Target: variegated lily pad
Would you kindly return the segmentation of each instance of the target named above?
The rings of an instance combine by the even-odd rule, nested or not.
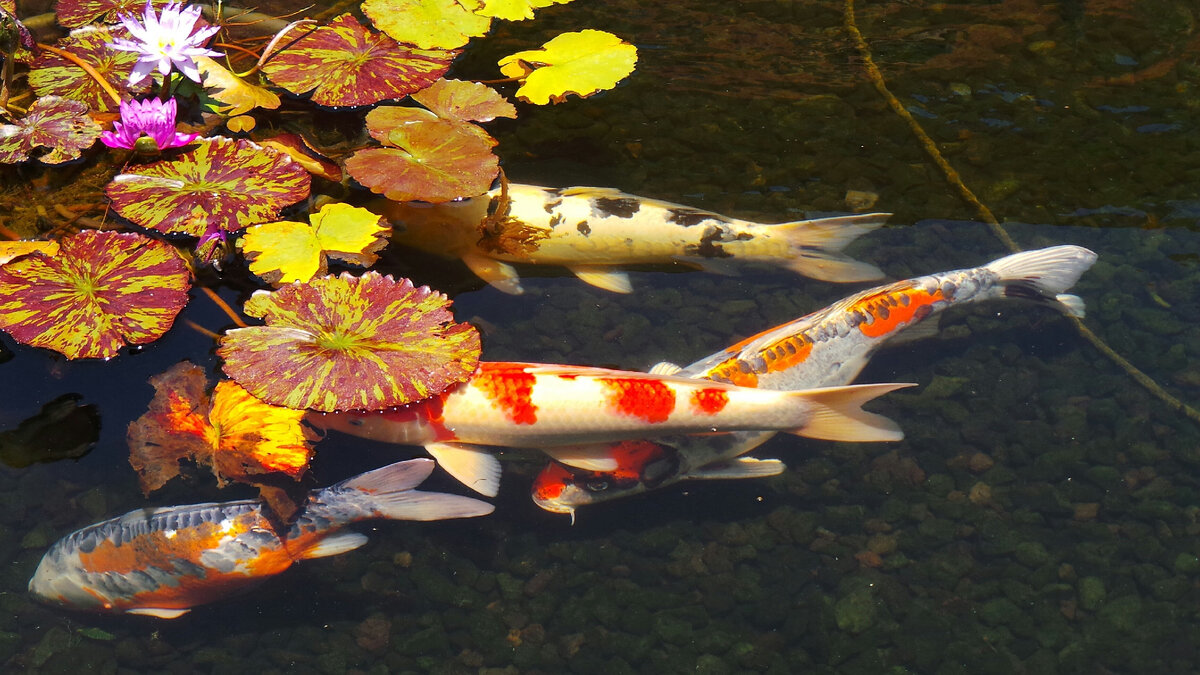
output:
[[[114,30],[122,37],[129,33],[122,27],[87,26],[74,31],[67,37],[57,43],[56,47],[73,55],[96,71],[123,98],[129,98],[131,94],[142,93],[149,89],[150,81],[144,80],[134,87],[129,87],[128,78],[139,57],[136,53],[116,50],[107,45],[114,39]],[[117,105],[94,78],[73,62],[49,51],[43,51],[34,59],[28,76],[29,84],[39,96],[55,95],[82,102],[95,111],[116,111]]]
[[[146,4],[145,0],[58,0],[55,5],[55,15],[59,24],[68,28],[77,28],[92,23],[116,23],[120,15],[127,14],[140,15]],[[149,0],[154,8],[160,9],[172,0]]]
[[[491,23],[491,18],[474,14],[464,6],[476,4],[457,0],[365,0],[360,8],[377,28],[399,42],[413,45],[422,49],[454,49],[465,45],[471,37],[486,35]]]
[[[35,101],[24,117],[12,124],[0,124],[0,163],[18,163],[27,160],[40,148],[48,148],[48,152],[36,156],[42,163],[57,164],[78,158],[83,150],[93,145],[101,133],[101,128],[87,115],[88,109],[87,104],[55,96],[44,96]]]
[[[328,24],[313,31],[270,59],[263,67],[263,72],[277,84],[297,95],[312,91],[311,101],[324,106],[357,106],[373,104],[385,99],[398,99],[428,86],[446,72],[457,53],[440,49],[420,50],[402,46],[386,35],[373,33],[349,14],[343,14]]]
[[[413,99],[443,119],[466,121],[487,122],[497,117],[516,118],[517,114],[515,107],[489,86],[474,82],[441,79],[429,87],[412,95]]]
[[[38,251],[0,266],[0,327],[21,343],[55,350],[70,358],[112,358],[124,344],[144,344],[154,341],[169,329],[176,315],[186,303],[190,277],[186,265],[171,245],[136,233],[85,231],[62,241],[60,251],[52,257]]]
[[[196,148],[172,160],[137,167],[136,172],[118,175],[106,186],[106,192],[118,214],[140,226],[164,232],[201,236],[211,227],[230,232],[277,218],[281,209],[306,198],[309,194],[311,179],[308,173],[285,154],[259,146],[251,141],[214,137],[202,140]]]
[[[438,203],[481,194],[487,191],[498,172],[498,158],[490,151],[496,142],[478,127],[472,124],[439,119],[420,119],[424,114],[409,115],[400,108],[378,108],[367,116],[368,126],[372,135],[395,147],[365,149],[356,153],[346,161],[346,169],[353,178],[375,192],[397,201],[419,200]],[[405,121],[392,128],[380,123],[381,119]]]
[[[243,307],[247,315],[264,318],[266,325],[232,329],[224,337],[217,353],[225,360],[224,371],[253,394],[271,404],[329,412],[354,409],[384,409],[429,397],[467,379],[477,366],[480,349],[479,333],[469,324],[453,322],[447,297],[424,286],[415,289],[410,281],[369,272],[358,278],[347,273],[289,285],[273,292],[257,291]]]

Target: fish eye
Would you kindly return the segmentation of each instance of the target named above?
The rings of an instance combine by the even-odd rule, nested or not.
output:
[[[358,418],[354,418],[349,421],[350,426],[360,427],[365,424],[365,420]]]
[[[584,487],[591,492],[601,492],[607,490],[609,483],[604,480],[593,480],[585,482]]]

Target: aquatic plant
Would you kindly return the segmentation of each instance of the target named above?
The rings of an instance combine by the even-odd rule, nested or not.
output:
[[[198,134],[176,132],[177,103],[173,98],[165,102],[153,98],[140,101],[122,101],[120,105],[121,120],[114,122],[114,131],[106,131],[101,134],[101,142],[111,148],[126,149],[145,149],[155,151],[185,146],[197,138]]]
[[[376,251],[384,247],[391,230],[390,226],[382,224],[380,216],[367,210],[342,203],[331,203],[309,217],[310,224],[287,221],[260,224],[248,229],[240,241],[241,248],[249,263],[250,271],[276,287],[297,281],[304,282],[327,272],[329,258],[360,266],[369,266],[377,260]]]
[[[175,69],[192,81],[201,82],[200,74],[194,59],[199,56],[220,57],[224,54],[203,47],[220,30],[219,26],[195,27],[202,11],[199,5],[183,7],[181,3],[169,3],[162,10],[161,15],[155,13],[153,5],[147,0],[141,22],[135,16],[126,14],[120,16],[121,23],[134,39],[114,38],[111,45],[114,49],[135,53],[138,59],[129,77],[129,83],[134,86],[156,70],[165,78]]]

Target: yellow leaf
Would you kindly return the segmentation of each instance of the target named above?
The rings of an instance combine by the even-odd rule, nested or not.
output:
[[[636,48],[610,33],[590,29],[578,32],[560,34],[538,49],[519,52],[499,60],[500,71],[506,76],[523,80],[523,84],[516,92],[517,97],[528,102],[541,105],[549,102],[560,103],[571,93],[585,98],[599,91],[611,88],[633,71],[637,58]]]
[[[377,258],[376,252],[386,244],[386,238],[390,233],[390,227],[381,224],[380,216],[367,210],[339,203],[325,205],[318,213],[310,215],[311,225],[288,221],[267,223],[248,228],[241,241],[243,251],[249,261],[249,270],[276,287],[296,281],[306,281],[327,272],[327,258],[331,257],[346,262],[365,266],[374,263]]]
[[[20,256],[37,251],[40,251],[49,256],[53,256],[58,253],[59,245],[57,241],[0,241],[0,265]]]
[[[485,35],[490,27],[491,18],[475,14],[470,11],[481,5],[470,1],[470,9],[456,0],[366,0],[360,7],[377,28],[398,42],[411,44],[421,49],[454,49],[467,43],[471,37]]]
[[[278,471],[295,478],[307,469],[312,454],[301,424],[305,411],[269,405],[254,397],[234,382],[226,380],[218,383],[213,393],[209,421],[212,426],[213,446],[213,466],[219,479],[246,480],[248,474]]]
[[[230,131],[237,133],[242,133],[252,131],[256,125],[256,121],[252,116],[246,115],[238,115],[227,120],[226,125]]]
[[[202,75],[203,83],[207,94],[224,105],[217,110],[220,114],[232,116],[242,115],[257,107],[267,109],[279,108],[280,100],[277,95],[266,89],[249,83],[239,78],[208,56],[195,57],[195,61]]]
[[[554,4],[565,4],[573,0],[484,0],[481,8],[473,10],[475,14],[504,20],[515,21],[525,20],[533,18],[534,14],[533,10],[550,6]]]

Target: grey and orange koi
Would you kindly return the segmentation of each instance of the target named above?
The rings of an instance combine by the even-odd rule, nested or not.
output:
[[[493,505],[463,496],[414,490],[433,471],[433,460],[415,459],[386,466],[311,493],[308,504],[283,538],[278,535],[264,514],[261,501],[253,500],[141,509],[76,531],[55,543],[42,558],[29,584],[29,592],[44,603],[72,609],[178,618],[194,607],[240,593],[289,568],[295,561],[337,555],[366,544],[367,536],[342,529],[349,524],[368,519],[386,519],[426,521],[481,516],[492,512]]]
[[[775,390],[787,390],[844,385],[856,377],[873,354],[889,339],[949,307],[995,298],[1025,298],[1052,305],[1073,316],[1084,316],[1083,300],[1065,293],[1094,262],[1097,256],[1088,249],[1067,245],[1012,254],[977,268],[958,270],[896,282],[858,293],[814,313],[755,335],[681,369],[670,364],[658,364],[651,372],[666,372],[707,380]],[[535,503],[548,511],[571,514],[580,506],[628,496],[691,479],[749,478],[779,474],[785,466],[777,460],[760,460],[743,456],[773,436],[774,432],[747,431],[724,435],[675,437],[587,448],[592,463],[581,468],[551,464],[536,478],[532,495]]]
[[[586,283],[623,294],[631,291],[630,280],[621,265],[681,263],[722,272],[732,271],[730,261],[765,263],[783,267],[814,279],[841,282],[869,281],[883,277],[878,267],[847,258],[841,251],[855,238],[882,225],[891,214],[875,213],[767,224],[735,219],[673,203],[626,194],[612,189],[587,187],[553,188],[508,183],[506,196],[499,187],[479,197],[441,204],[378,201],[371,207],[390,220],[394,230],[392,241],[444,256],[460,258],[475,274],[502,291],[514,294],[523,292],[517,271],[509,263],[565,266]]]
[[[388,411],[311,414],[305,419],[317,428],[337,430],[378,441],[423,446],[449,473],[468,486],[488,496],[497,494],[500,468],[493,446],[537,448],[557,459],[580,466],[589,466],[588,445],[666,435],[766,429],[817,438],[855,441],[897,437],[898,429],[889,419],[860,410],[863,403],[908,384],[881,384],[813,389],[800,392],[777,392],[684,377],[566,365],[501,362],[483,362],[471,379],[438,396]]]

